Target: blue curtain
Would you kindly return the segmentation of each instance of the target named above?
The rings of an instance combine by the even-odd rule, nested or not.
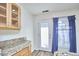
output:
[[[53,35],[52,48],[52,53],[55,53],[53,52],[58,50],[58,18],[53,18]]]
[[[75,21],[75,16],[74,15],[72,16],[68,16],[69,26],[69,34],[70,46],[70,52],[72,52],[76,53],[76,49],[77,51],[76,46],[76,34]]]

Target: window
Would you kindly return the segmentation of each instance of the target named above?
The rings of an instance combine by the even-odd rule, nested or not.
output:
[[[69,26],[67,20],[66,20],[62,19],[64,20],[59,20],[58,23],[58,46],[59,48],[57,49],[64,49],[68,50],[69,48]]]

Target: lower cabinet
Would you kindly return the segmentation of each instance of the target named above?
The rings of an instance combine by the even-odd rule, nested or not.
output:
[[[29,46],[25,48],[18,52],[13,55],[14,56],[30,56],[31,54],[31,46]]]

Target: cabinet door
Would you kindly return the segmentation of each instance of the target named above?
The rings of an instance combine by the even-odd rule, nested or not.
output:
[[[31,56],[31,44],[29,44],[29,47],[28,52],[29,50],[28,55]]]
[[[8,16],[7,12],[8,8],[7,3],[0,3],[0,29],[6,28],[7,26],[7,14]]]
[[[28,52],[29,54],[28,48],[29,47],[25,48],[15,54],[14,56],[28,56],[29,55]]]
[[[10,4],[11,6],[11,12],[10,10],[11,14],[11,25],[10,23],[11,28],[16,29],[20,29],[20,7],[16,4],[12,3]]]
[[[29,48],[28,47],[22,50],[22,55],[24,56],[28,56],[29,54]]]
[[[20,14],[21,16],[20,12],[20,8],[17,4],[11,3],[0,3],[0,29],[9,29],[7,28],[12,29],[20,29],[20,16],[21,18]]]

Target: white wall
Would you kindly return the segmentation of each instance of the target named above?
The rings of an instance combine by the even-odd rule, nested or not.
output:
[[[22,37],[26,37],[28,39],[26,40],[31,40],[32,42],[32,46],[33,44],[33,18],[31,14],[30,14],[26,8],[27,7],[23,4],[19,4],[21,8],[21,30],[0,30],[0,41],[9,40],[15,38]]]
[[[77,51],[79,54],[79,35],[78,37],[79,33],[79,9],[73,9],[71,10],[66,10],[55,12],[53,12],[46,14],[37,15],[34,21],[35,22],[34,25],[34,36],[35,34],[34,38],[36,41],[36,42],[35,46],[36,44],[35,48],[37,48],[38,44],[38,40],[39,36],[36,34],[38,34],[38,30],[37,26],[36,26],[38,21],[40,20],[44,20],[47,19],[51,20],[51,18],[59,16],[58,17],[66,16],[75,15],[76,15],[76,34],[77,46]]]

